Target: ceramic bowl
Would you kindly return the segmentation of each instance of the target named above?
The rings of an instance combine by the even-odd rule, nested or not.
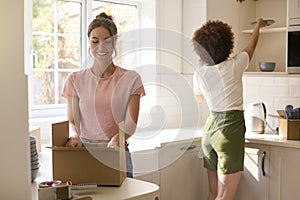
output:
[[[270,72],[274,71],[276,64],[275,62],[259,62],[259,67],[262,72]]]

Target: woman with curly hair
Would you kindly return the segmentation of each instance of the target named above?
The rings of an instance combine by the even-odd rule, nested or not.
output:
[[[209,21],[200,28],[195,31],[193,38],[194,49],[199,58],[200,67],[195,71],[194,76],[193,84],[196,100],[200,102],[205,99],[210,111],[210,115],[205,124],[202,140],[202,148],[204,156],[204,166],[207,170],[209,185],[209,200],[215,199],[220,200],[233,200],[240,180],[241,172],[243,171],[244,159],[245,127],[243,108],[243,97],[242,76],[252,57],[258,41],[260,28],[265,26],[264,21],[259,18],[246,48],[236,55],[231,58],[229,57],[233,50],[234,44],[234,35],[229,25],[221,21]]]

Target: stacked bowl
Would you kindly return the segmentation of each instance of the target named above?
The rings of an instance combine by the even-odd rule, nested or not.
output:
[[[31,158],[31,179],[32,183],[36,178],[39,170],[39,166],[40,167],[38,154],[36,141],[36,137],[32,136],[30,136],[30,142]]]

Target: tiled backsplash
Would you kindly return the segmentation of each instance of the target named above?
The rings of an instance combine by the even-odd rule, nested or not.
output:
[[[288,75],[281,73],[268,73],[264,74],[260,73],[248,73],[243,76],[244,86],[244,105],[254,102],[264,102],[266,106],[267,112],[269,114],[277,114],[276,110],[284,109],[287,104],[293,105],[296,107],[300,107],[300,75]],[[166,110],[167,114],[167,119],[166,127],[174,127],[178,126],[178,122],[180,121],[180,117],[185,117],[178,114],[178,105],[173,103],[174,97],[167,96],[171,93],[166,93],[161,90],[158,94],[158,101],[162,107]],[[200,126],[204,124],[207,116],[209,115],[209,111],[205,102],[198,104],[199,120],[198,126]],[[271,126],[277,128],[277,119],[269,117],[268,116],[267,120]],[[193,75],[182,75],[190,85],[192,89],[192,79]],[[161,78],[167,79],[169,75],[160,75]],[[178,83],[174,82],[174,88]]]
[[[258,101],[261,101],[265,103],[267,107],[267,112],[271,114],[276,114],[276,110],[280,109],[284,109],[287,104],[291,104],[295,106],[300,106],[300,94],[299,90],[300,82],[300,76],[290,76],[286,75],[276,76],[266,76],[258,75],[260,76],[248,75],[244,75],[244,96],[245,104]]]
[[[261,101],[265,103],[268,114],[273,114],[277,115],[277,110],[283,110],[286,105],[290,104],[296,107],[300,107],[300,75],[292,75],[280,74],[273,73],[275,74],[269,74],[265,75],[261,74],[257,75],[249,74],[245,74],[243,78],[244,80],[244,101],[245,105],[248,103]],[[268,116],[267,120],[273,127],[277,127],[277,119],[272,118]]]

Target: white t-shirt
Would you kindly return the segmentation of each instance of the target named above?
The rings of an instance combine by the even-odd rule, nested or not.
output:
[[[199,68],[194,72],[193,83],[193,89],[195,95],[203,95],[208,105],[209,110],[219,112],[231,110],[243,110],[243,94],[242,77],[243,73],[249,64],[249,58],[248,53],[243,51],[236,55],[234,57],[216,65],[210,66],[204,66]]]

